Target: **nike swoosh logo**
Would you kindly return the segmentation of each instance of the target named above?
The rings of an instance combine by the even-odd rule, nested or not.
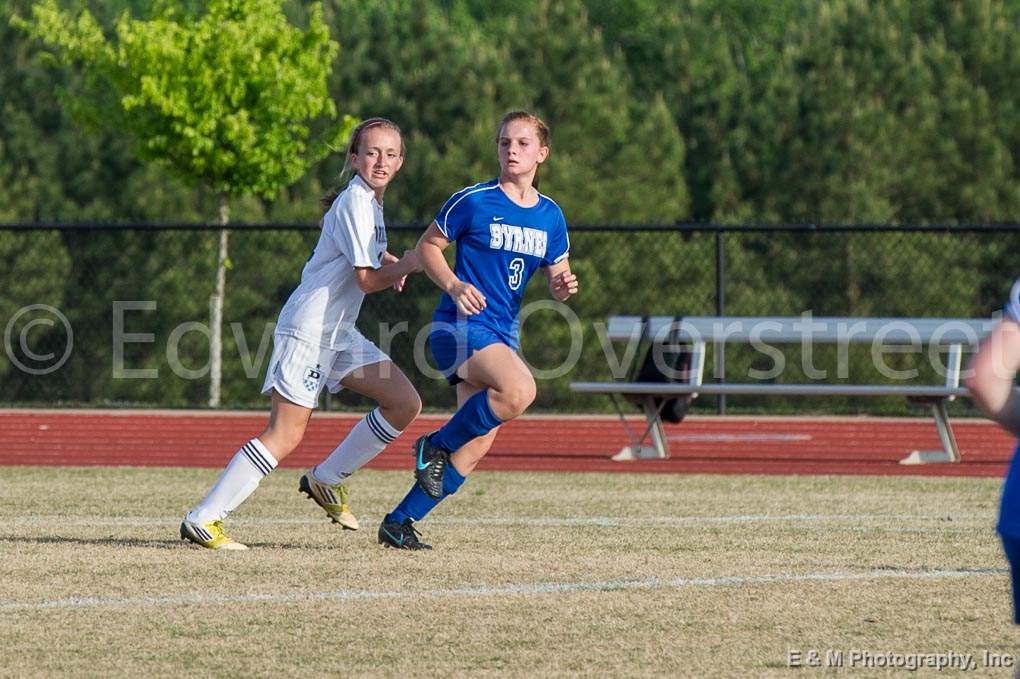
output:
[[[493,217],[492,220],[493,222],[501,221],[506,218],[502,217]]]
[[[427,464],[423,463],[421,455],[422,453],[422,449],[419,449],[416,458],[416,466],[419,471],[424,470],[427,466]]]
[[[383,532],[394,541],[399,545],[403,545],[403,537],[402,534],[399,538],[388,531],[387,529],[383,528]]]

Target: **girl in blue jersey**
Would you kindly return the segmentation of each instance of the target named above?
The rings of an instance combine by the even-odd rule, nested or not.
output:
[[[452,385],[456,385],[459,409],[441,429],[418,440],[415,445],[416,484],[398,506],[382,520],[378,537],[382,544],[404,549],[431,549],[418,540],[414,525],[446,497],[456,492],[490,447],[501,424],[522,414],[535,398],[536,384],[519,354],[518,317],[523,292],[531,276],[540,268],[545,272],[551,296],[563,302],[578,291],[578,282],[568,263],[569,246],[566,223],[559,205],[537,191],[539,167],[549,155],[549,129],[537,116],[526,112],[511,112],[502,119],[497,136],[500,178],[468,187],[451,196],[418,243],[417,250],[423,269],[443,292],[434,316],[429,341],[434,360]],[[451,269],[442,253],[453,242],[457,242],[455,268]]]
[[[1001,321],[983,342],[970,364],[971,376],[966,380],[973,400],[986,414],[1014,436],[1020,436],[1020,395],[1015,386],[1015,378],[1020,366],[1020,279],[1013,287]],[[1020,625],[1020,464],[1017,457],[1018,448],[1015,452],[1003,487],[997,528],[1011,569],[1014,604],[1014,622]]]

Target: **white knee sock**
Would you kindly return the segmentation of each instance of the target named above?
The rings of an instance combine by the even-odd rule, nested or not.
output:
[[[187,520],[202,524],[223,519],[253,493],[263,478],[276,468],[278,462],[258,438],[253,438],[237,452],[202,502],[188,513]]]
[[[316,479],[322,483],[333,485],[340,482],[376,456],[402,432],[391,426],[382,416],[377,408],[366,415],[324,461],[317,465],[312,471]]]

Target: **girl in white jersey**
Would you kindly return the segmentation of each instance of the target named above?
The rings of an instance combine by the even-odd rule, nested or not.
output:
[[[382,205],[384,191],[403,163],[404,151],[399,128],[389,120],[374,118],[362,122],[352,134],[347,160],[355,174],[344,190],[329,200],[319,241],[304,268],[300,284],[282,308],[274,336],[274,348],[263,389],[272,398],[272,409],[266,429],[241,447],[202,502],[186,514],[179,531],[182,538],[211,549],[247,549],[224,533],[223,521],[300,442],[323,386],[335,393],[345,387],[375,400],[380,406],[363,418],[325,460],[301,476],[299,489],[321,506],[332,521],[354,531],[359,525],[349,508],[344,480],[376,455],[416,418],[422,405],[418,394],[402,371],[354,327],[365,295],[392,287],[401,292],[407,275],[422,270],[413,249],[399,259],[388,252]]]

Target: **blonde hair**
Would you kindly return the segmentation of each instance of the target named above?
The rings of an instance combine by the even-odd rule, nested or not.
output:
[[[546,147],[550,146],[551,133],[547,124],[536,115],[527,111],[520,110],[507,113],[501,121],[497,131],[497,145],[500,136],[504,128],[511,122],[519,120],[523,120],[533,125],[536,131],[540,144]],[[531,185],[537,190],[539,186],[538,167]]]
[[[339,187],[334,189],[327,195],[322,197],[321,202],[326,208],[330,207],[342,190],[342,188],[349,179],[348,172],[352,172],[350,161],[351,156],[359,153],[361,140],[365,132],[371,129],[380,128],[390,129],[396,132],[401,140],[400,153],[402,158],[405,154],[405,147],[400,127],[390,120],[380,117],[373,117],[363,121],[355,127],[351,134],[344,160],[344,164],[339,175],[338,183]]]

